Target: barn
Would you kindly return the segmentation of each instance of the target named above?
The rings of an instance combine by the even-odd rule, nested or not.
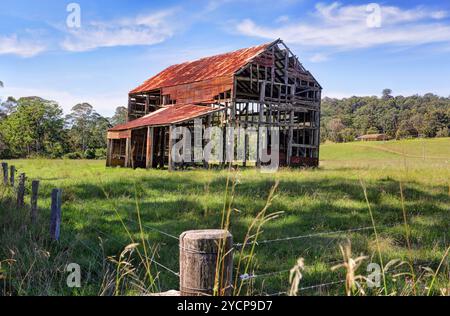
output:
[[[363,135],[356,138],[359,141],[385,141],[390,140],[390,137],[388,135],[384,134],[366,134],[368,135]]]
[[[117,166],[139,168],[167,168],[171,170],[188,166],[196,166],[208,167],[214,163],[241,162],[244,166],[252,164],[261,167],[264,163],[262,157],[262,148],[272,154],[276,151],[280,166],[317,166],[319,162],[321,86],[313,76],[301,63],[281,39],[261,45],[171,66],[149,79],[129,93],[128,112],[127,123],[113,127],[108,132],[107,166]],[[214,127],[223,129],[223,146],[239,144],[243,149],[243,154],[238,158],[226,155],[226,150],[221,152],[222,158],[213,162],[205,159],[185,159],[181,162],[173,160],[174,128],[183,127],[194,132],[194,123],[200,123],[201,138],[200,146],[206,147],[208,142],[207,128]],[[250,130],[256,131],[256,150],[251,148]],[[225,132],[225,128],[237,128],[240,132],[236,135]],[[257,153],[251,158],[252,151]],[[265,129],[268,135],[263,136]]]

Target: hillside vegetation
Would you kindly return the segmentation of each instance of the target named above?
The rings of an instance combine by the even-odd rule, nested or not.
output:
[[[430,93],[423,96],[416,95],[407,97],[401,96],[392,96],[391,89],[385,89],[381,98],[376,96],[366,97],[355,97],[340,99],[324,98],[322,104],[322,141],[329,140],[336,142],[344,142],[353,141],[358,135],[384,133],[394,139],[412,138],[420,136],[425,137],[448,137],[450,126],[450,98],[438,96]]]

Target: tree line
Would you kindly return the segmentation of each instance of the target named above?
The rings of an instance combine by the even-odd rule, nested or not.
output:
[[[74,106],[66,116],[58,103],[38,97],[28,97],[17,99],[10,97],[6,100],[0,101],[0,159],[34,157],[84,159],[102,159],[106,157],[106,134],[109,127],[126,122],[127,110],[124,106],[117,107],[113,117],[105,117],[96,112],[93,106],[87,103],[81,103]],[[394,139],[417,137],[448,137],[450,128],[450,97],[442,97],[432,94],[408,96],[392,96],[391,89],[384,89],[382,96],[354,97],[341,99],[324,98],[322,104],[321,141],[348,142],[361,135],[383,133]]]
[[[78,104],[73,107],[69,114],[65,115],[58,103],[38,97],[28,97],[17,99],[10,96],[7,100],[0,102],[0,158],[47,157],[51,158],[92,159],[102,159],[106,157],[106,133],[109,127],[126,122],[127,111],[126,107],[117,107],[115,115],[111,118],[105,117],[96,112],[92,105],[85,103]]]
[[[442,97],[429,93],[422,96],[418,95],[408,96],[392,96],[392,89],[384,89],[381,96],[353,97],[340,99],[330,98],[323,98],[322,107],[321,141],[346,142],[354,141],[359,136],[369,134],[385,134],[394,139],[422,137],[450,137],[450,97]]]

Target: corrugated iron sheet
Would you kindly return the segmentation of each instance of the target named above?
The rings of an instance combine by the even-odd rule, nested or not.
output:
[[[202,106],[190,104],[183,105],[175,105],[162,108],[145,116],[121,125],[116,126],[110,129],[109,132],[119,131],[149,126],[165,126],[190,120],[200,117],[206,114],[221,110],[221,108],[215,108],[208,106]]]
[[[175,65],[168,67],[157,75],[151,78],[135,89],[130,92],[132,94],[146,92],[157,89],[190,83],[226,76],[231,76],[272,44],[271,42],[265,44],[232,52],[204,58],[198,60]]]
[[[190,104],[205,103],[210,100],[213,100],[215,96],[219,95],[219,94],[232,89],[233,85],[232,77],[221,77],[215,78],[198,82],[183,84],[171,87],[162,88],[162,95],[170,95],[170,98],[180,104]]]

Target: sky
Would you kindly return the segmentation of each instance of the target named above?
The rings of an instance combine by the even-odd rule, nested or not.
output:
[[[450,0],[411,1],[401,0],[377,2],[361,1],[253,0],[114,0],[81,0],[75,1],[53,0],[0,0],[0,79],[5,84],[0,90],[0,100],[8,97],[39,96],[59,102],[67,114],[76,103],[89,102],[102,115],[111,116],[117,106],[126,106],[128,92],[169,65],[264,43],[281,38],[299,58],[305,68],[311,71],[324,88],[323,95],[331,97],[347,97],[355,95],[380,95],[383,88],[391,88],[395,94],[407,95],[433,93],[443,96],[450,96]]]

